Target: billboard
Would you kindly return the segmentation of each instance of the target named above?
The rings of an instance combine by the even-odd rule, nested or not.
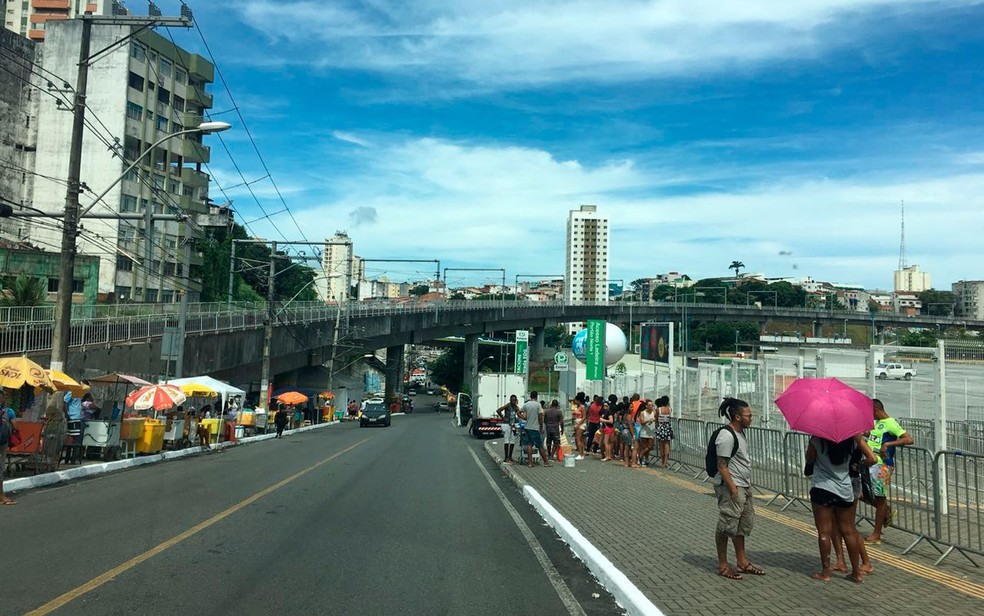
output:
[[[672,325],[668,323],[662,323],[658,324],[645,324],[641,325],[641,344],[640,353],[641,359],[653,361],[668,364],[673,343],[672,334]]]

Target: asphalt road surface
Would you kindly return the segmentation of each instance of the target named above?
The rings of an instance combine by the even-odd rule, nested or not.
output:
[[[3,614],[350,614],[618,614],[622,611],[485,455],[478,442],[450,424],[449,414],[435,415],[430,397],[418,396],[414,415],[394,417],[391,428],[362,428],[353,423],[17,495],[18,504],[0,511],[5,540],[2,574]]]

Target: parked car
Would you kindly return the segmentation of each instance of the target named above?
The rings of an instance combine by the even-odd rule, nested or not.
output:
[[[391,426],[391,413],[383,401],[379,401],[373,400],[365,404],[360,419],[360,427],[366,427],[369,425],[381,425],[387,427]]]
[[[899,363],[885,363],[876,365],[875,372],[875,377],[882,380],[892,378],[899,380],[911,380],[917,374],[917,370],[912,367],[906,367]]]

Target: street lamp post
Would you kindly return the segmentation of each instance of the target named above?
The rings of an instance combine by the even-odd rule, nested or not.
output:
[[[79,213],[82,130],[84,126],[82,113],[78,113],[73,127],[72,150],[70,154],[68,189],[63,224],[59,281],[55,310],[50,365],[52,370],[63,371],[68,352],[76,250],[76,236],[79,219],[87,213],[139,163],[145,156],[166,140],[183,134],[220,132],[228,129],[232,126],[223,122],[205,122],[197,127],[169,134],[148,148],[129,165],[125,171],[86,208]],[[81,52],[79,85],[76,104],[84,107],[85,92],[88,78],[83,75],[82,66],[88,63],[88,49],[84,44]],[[91,27],[90,20],[83,20],[83,27]]]
[[[735,329],[735,355],[737,356],[739,349],[739,330]]]
[[[763,294],[767,295],[771,294],[773,298],[774,302],[774,308],[778,308],[778,293],[775,291],[768,291],[762,290],[760,291],[752,291],[746,292],[746,306],[750,305],[750,296],[754,294]]]

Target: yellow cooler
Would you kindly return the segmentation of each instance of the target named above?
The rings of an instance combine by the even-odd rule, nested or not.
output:
[[[139,418],[124,418],[122,423],[120,439],[126,441],[135,441],[139,440],[143,437],[144,429],[144,425],[146,418],[141,417]]]
[[[137,453],[153,454],[162,451],[166,424],[162,421],[151,419],[147,419],[144,423],[144,430],[141,438],[137,443]]]
[[[201,424],[207,428],[212,438],[212,442],[216,442],[217,438],[219,434],[219,430],[220,420],[217,418],[206,418],[201,420]]]

